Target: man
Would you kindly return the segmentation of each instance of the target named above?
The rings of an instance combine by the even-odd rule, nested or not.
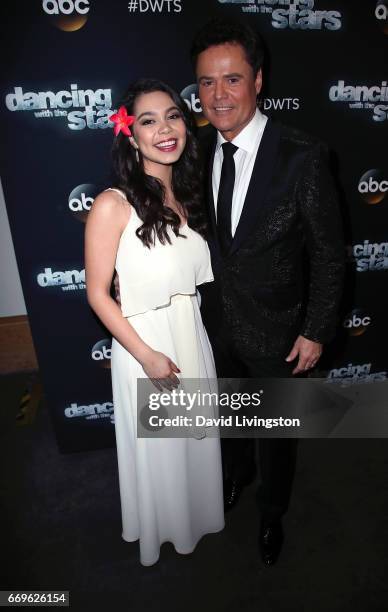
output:
[[[202,28],[193,41],[191,55],[197,78],[203,114],[217,131],[208,152],[208,210],[211,233],[209,240],[215,281],[202,289],[202,314],[214,351],[218,377],[287,377],[304,372],[315,366],[321,354],[323,344],[331,339],[334,333],[344,267],[341,227],[334,186],[327,167],[326,152],[323,145],[295,129],[282,126],[264,116],[257,107],[257,97],[261,92],[263,52],[260,37],[246,26],[221,20],[213,20]],[[259,455],[262,480],[258,495],[261,517],[259,547],[265,565],[273,564],[279,555],[283,539],[282,518],[288,507],[296,461],[296,438],[268,439],[259,440]],[[255,476],[254,441],[245,439],[223,439],[225,509],[235,506],[243,487]],[[308,255],[309,280],[307,293],[303,277],[306,251]]]

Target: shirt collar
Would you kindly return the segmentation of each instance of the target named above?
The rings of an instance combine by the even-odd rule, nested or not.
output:
[[[266,118],[257,107],[255,113],[251,120],[235,138],[231,142],[236,146],[251,154],[254,151],[257,137],[260,132],[261,134]],[[223,143],[227,142],[218,130],[217,135],[216,152],[218,152]]]

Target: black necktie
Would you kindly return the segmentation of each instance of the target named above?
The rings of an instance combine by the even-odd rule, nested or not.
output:
[[[225,142],[222,146],[223,150],[223,160],[217,202],[217,231],[222,254],[226,255],[232,243],[231,224],[232,201],[235,178],[235,164],[233,156],[238,147],[229,142]]]

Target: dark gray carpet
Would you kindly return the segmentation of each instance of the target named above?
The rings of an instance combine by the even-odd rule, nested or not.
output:
[[[163,544],[159,563],[149,569],[139,565],[138,543],[125,543],[121,538],[121,521],[116,456],[115,449],[62,455],[58,452],[47,409],[43,403],[32,426],[16,427],[15,417],[25,381],[22,374],[1,379],[1,522],[1,589],[70,590],[71,609],[92,610],[100,605],[111,610],[146,611],[167,610],[283,612],[386,612],[388,608],[388,481],[387,477],[388,445],[387,440],[301,440],[296,478],[291,506],[285,521],[286,538],[283,551],[277,565],[271,568],[261,567],[257,551],[257,516],[254,498],[255,484],[246,489],[239,504],[228,516],[224,532],[205,537],[191,556],[178,555],[170,544]]]

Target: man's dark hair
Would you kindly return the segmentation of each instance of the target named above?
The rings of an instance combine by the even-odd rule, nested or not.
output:
[[[264,55],[264,49],[262,40],[259,34],[249,26],[238,22],[219,18],[213,18],[202,27],[197,33],[193,40],[190,53],[193,66],[195,71],[198,55],[202,52],[212,46],[228,43],[233,44],[240,44],[245,52],[247,61],[251,66],[255,77],[262,66]]]

